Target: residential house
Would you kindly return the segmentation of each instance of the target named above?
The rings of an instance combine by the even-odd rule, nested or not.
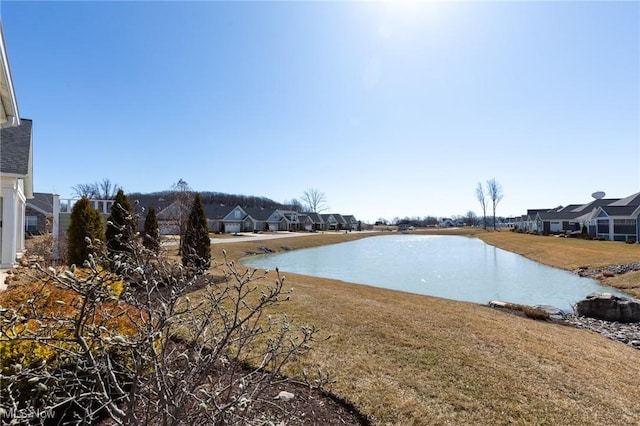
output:
[[[223,225],[221,228],[222,231],[228,233],[250,232],[255,230],[256,223],[241,206],[235,206],[230,210],[227,208],[228,213],[224,215],[221,221]],[[208,219],[211,219],[208,214]]]
[[[16,95],[14,89],[1,21],[0,23],[0,267],[5,268],[15,264],[18,256],[24,249],[25,231],[25,210],[26,200],[33,197],[32,144],[32,120],[20,119]]]
[[[526,215],[522,216],[516,224],[518,229],[524,231],[534,231],[544,234],[562,233],[582,231],[583,227],[590,236],[602,238],[613,241],[640,241],[640,192],[621,199],[605,198],[599,198],[584,204],[573,204],[563,207],[559,207],[552,209],[544,209],[528,210]]]
[[[132,193],[134,194],[126,195],[129,201],[136,214],[138,215],[137,226],[139,230],[144,229],[144,223],[150,208],[153,206],[157,217],[159,213],[165,209],[173,203],[175,199],[171,194],[156,193],[146,194]],[[168,233],[167,228],[170,228],[173,223],[173,218],[168,222],[158,219],[159,230],[164,234]]]
[[[274,210],[275,209],[271,209],[260,207],[244,208],[248,215],[249,220],[246,224],[245,232],[262,231],[269,231],[269,226],[268,221]]]
[[[287,210],[275,209],[269,216],[267,220],[268,227],[270,231],[296,231],[301,229],[300,222],[298,218],[299,213],[291,210]]]
[[[162,235],[176,235],[180,234],[180,228],[191,207],[185,205],[181,201],[177,200],[156,212],[156,215],[158,223],[159,233]]]
[[[37,234],[37,235],[54,233],[54,225],[57,221],[55,213],[59,212],[59,206],[56,211],[55,206],[59,204],[59,197],[57,194],[45,193],[34,193],[32,199],[28,199],[26,203],[25,216],[25,231],[29,234]],[[55,235],[57,235],[57,226],[55,230]]]
[[[347,225],[347,229],[352,230],[357,230],[358,228],[359,223],[355,216],[351,215],[343,215],[343,217]]]
[[[235,207],[229,206],[222,203],[203,203],[203,206],[207,220],[209,230],[216,233],[225,231],[225,227],[224,220]]]
[[[325,230],[340,230],[347,229],[347,223],[343,216],[339,214],[333,213],[335,214],[322,214],[320,215],[325,224]]]
[[[454,221],[450,218],[441,218],[439,221],[439,227],[454,227],[455,225]]]
[[[598,237],[613,241],[640,241],[640,192],[621,199],[617,199],[603,205],[599,205],[593,212],[586,222],[589,234]]]
[[[524,232],[539,232],[541,225],[538,215],[541,213],[547,212],[552,209],[528,209],[526,214],[521,216],[519,222],[516,223],[516,228]]]
[[[301,213],[299,216],[299,220],[301,225],[301,229],[311,232],[325,230],[325,224],[320,214],[311,212],[307,213]]]
[[[2,254],[1,263],[2,267],[9,267],[16,262],[18,254],[24,250],[25,230],[25,218],[26,200],[33,197],[32,146],[32,120],[21,119],[19,126],[0,129],[0,193],[1,197],[0,206],[2,220],[0,229]]]

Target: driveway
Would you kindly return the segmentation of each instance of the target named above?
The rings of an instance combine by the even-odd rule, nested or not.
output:
[[[305,236],[322,235],[324,232],[293,232],[281,231],[283,232],[267,233],[240,233],[232,235],[227,234],[223,237],[218,237],[210,238],[211,244],[216,244],[242,242],[275,239],[301,237]],[[179,236],[163,236],[163,245],[169,246],[179,244]],[[332,231],[324,231],[327,232],[334,232]]]

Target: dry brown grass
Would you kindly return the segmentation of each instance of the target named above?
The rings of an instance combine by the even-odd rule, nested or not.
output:
[[[572,270],[583,266],[598,267],[607,265],[638,262],[640,258],[640,244],[626,244],[618,242],[585,240],[581,239],[531,235],[503,231],[505,232],[483,232],[475,234],[487,243],[512,252],[517,253],[541,263],[567,270]]]
[[[332,391],[352,402],[376,424],[402,425],[519,424],[624,425],[640,423],[640,352],[588,331],[519,317],[478,305],[286,273],[286,286],[294,289],[292,300],[281,306],[279,313],[286,312],[295,324],[315,324],[330,339],[318,345],[310,356],[292,368],[291,374],[299,374],[300,368],[314,369],[318,367],[330,372],[335,380]],[[488,243],[525,255],[543,263],[570,269],[580,266],[593,266],[638,261],[638,245],[539,237],[503,232],[481,232],[477,234]],[[307,237],[212,246],[213,256],[219,260],[223,247],[231,258],[237,259],[264,246],[276,251],[308,247],[364,237],[366,233],[315,235]]]

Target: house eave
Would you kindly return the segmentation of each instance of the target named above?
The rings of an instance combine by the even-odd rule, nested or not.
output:
[[[18,111],[17,98],[15,94],[7,53],[5,45],[5,41],[1,21],[0,24],[0,108],[0,127],[5,128],[12,127],[16,127],[20,125],[20,116]]]

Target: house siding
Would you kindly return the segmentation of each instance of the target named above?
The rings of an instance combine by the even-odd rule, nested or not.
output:
[[[43,234],[48,232],[47,225],[47,219],[46,215],[32,208],[27,205],[25,209],[25,231],[30,234]],[[36,221],[35,228],[31,228],[28,219],[26,219],[30,217],[35,217]]]

